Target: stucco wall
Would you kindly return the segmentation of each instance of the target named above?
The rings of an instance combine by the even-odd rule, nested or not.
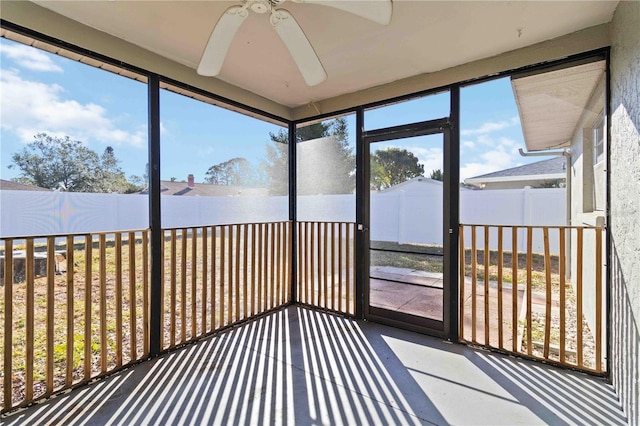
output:
[[[640,372],[640,227],[639,223],[640,215],[640,30],[640,2],[621,1],[612,20],[611,83],[611,99],[612,115],[611,119],[610,176],[612,259],[611,265],[612,283],[612,328],[612,378],[630,423],[634,425],[640,424],[640,384],[638,379]]]

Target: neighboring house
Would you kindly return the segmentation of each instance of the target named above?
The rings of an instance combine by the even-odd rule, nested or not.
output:
[[[40,187],[31,185],[23,184],[12,181],[0,179],[0,190],[5,190],[28,191],[52,191],[51,189],[45,188]]]
[[[161,194],[175,196],[205,196],[209,197],[224,196],[268,196],[268,189],[264,188],[259,188],[230,185],[221,185],[201,183],[194,183],[194,176],[190,174],[187,181],[161,181]],[[139,193],[144,194],[148,194],[148,188],[146,188]]]
[[[553,158],[478,176],[465,179],[465,184],[475,186],[481,189],[520,189],[528,186],[533,188],[546,187],[564,187],[566,180],[566,161],[564,156],[558,156]]]

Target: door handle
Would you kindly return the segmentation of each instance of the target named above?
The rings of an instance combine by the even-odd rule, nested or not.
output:
[[[357,230],[361,232],[364,232],[369,231],[367,230],[369,229],[362,224],[357,224]]]

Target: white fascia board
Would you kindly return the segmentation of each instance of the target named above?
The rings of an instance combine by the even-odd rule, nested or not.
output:
[[[469,178],[465,179],[465,183],[472,184],[482,183],[503,182],[514,182],[518,181],[539,180],[549,180],[562,179],[566,178],[566,173],[559,173],[557,174],[550,174],[530,175],[508,176],[493,177],[483,178],[479,177],[475,178]]]

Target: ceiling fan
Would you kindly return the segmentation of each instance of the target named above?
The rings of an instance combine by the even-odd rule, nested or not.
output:
[[[202,56],[197,70],[198,74],[205,76],[215,76],[219,74],[231,43],[237,31],[248,15],[249,10],[261,14],[270,13],[270,22],[286,46],[297,65],[307,85],[314,86],[324,81],[327,75],[313,48],[299,25],[288,10],[275,8],[286,0],[243,0],[242,5],[233,6],[227,9],[218,21],[211,34]],[[345,11],[381,24],[386,25],[390,22],[392,11],[392,5],[391,0],[291,0],[297,3],[308,3],[324,5]]]

